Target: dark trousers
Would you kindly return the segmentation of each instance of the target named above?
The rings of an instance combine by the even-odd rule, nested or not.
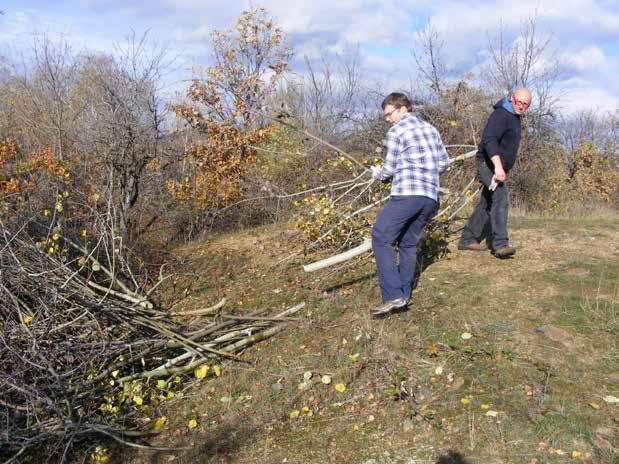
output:
[[[372,245],[377,267],[377,272],[383,300],[386,301],[400,298],[409,299],[416,267],[417,245],[425,225],[436,212],[438,204],[435,200],[424,196],[392,196],[385,207],[379,212],[376,222],[372,230]],[[396,252],[393,246],[398,243],[399,263],[396,263]]]
[[[483,185],[481,197],[474,211],[463,230],[460,240],[460,246],[465,246],[474,243],[478,243],[482,240],[484,236],[487,236],[487,241],[493,250],[508,245],[508,232],[507,228],[509,201],[508,196],[508,190],[505,183],[499,183],[493,192],[488,189],[492,179],[493,173],[484,161],[477,161],[477,174]]]

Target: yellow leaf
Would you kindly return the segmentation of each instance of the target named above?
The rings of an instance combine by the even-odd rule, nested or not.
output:
[[[345,391],[346,389],[346,385],[342,383],[338,383],[340,384],[335,385],[335,387],[334,387],[336,391],[340,392],[340,393]]]
[[[133,399],[134,402],[139,406],[143,404],[143,398],[139,396],[134,396]]]
[[[213,368],[213,370],[216,376],[219,377],[221,375],[221,371],[219,366],[218,365],[214,365]]]
[[[158,430],[162,428],[166,423],[167,421],[167,417],[165,416],[161,416],[163,417],[159,417],[155,422],[153,428],[155,429],[153,430]]]
[[[355,424],[354,423],[353,429],[355,432],[360,430],[360,429],[359,425]]]
[[[293,419],[298,417],[300,413],[300,411],[298,410],[293,410],[290,414],[290,418]]]
[[[190,419],[188,423],[188,428],[191,429],[196,428],[198,424],[197,423],[196,419]]]
[[[592,408],[596,410],[599,410],[600,409],[600,405],[594,402],[590,402],[589,405]]]
[[[583,456],[582,452],[581,452],[574,450],[573,452],[572,450],[571,457],[574,459],[579,458]]]
[[[23,319],[24,324],[30,324],[33,320],[33,316],[25,316]]]
[[[481,409],[486,410],[488,410],[490,406],[488,405],[490,404],[482,404],[481,407]]]
[[[439,349],[437,345],[433,343],[432,343],[426,347],[426,353],[430,356],[437,356],[439,352]]]
[[[195,369],[194,372],[194,376],[198,379],[203,379],[206,375],[209,369],[209,365],[203,364]]]

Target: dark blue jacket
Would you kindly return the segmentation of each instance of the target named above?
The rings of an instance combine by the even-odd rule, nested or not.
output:
[[[489,168],[494,172],[494,166],[490,158],[496,155],[500,156],[503,168],[507,172],[512,168],[515,163],[521,136],[521,121],[520,116],[514,113],[507,98],[499,101],[493,106],[494,110],[491,114],[484,129],[481,141],[478,148],[477,157],[478,160],[485,160]]]

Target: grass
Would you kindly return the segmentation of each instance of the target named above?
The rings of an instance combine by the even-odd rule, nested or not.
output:
[[[617,408],[601,399],[608,394],[618,396],[617,353],[617,302],[619,274],[616,246],[619,236],[617,218],[594,219],[549,218],[518,216],[511,221],[513,240],[519,249],[515,260],[498,261],[489,254],[457,252],[431,266],[422,274],[411,309],[377,321],[370,318],[367,309],[380,299],[372,260],[360,260],[344,268],[308,275],[301,272],[302,256],[281,263],[293,250],[289,233],[266,227],[232,237],[221,237],[180,250],[192,260],[187,279],[177,281],[177,289],[189,288],[188,296],[177,306],[188,308],[208,306],[225,295],[236,312],[262,307],[281,308],[303,300],[308,304],[300,322],[290,324],[286,331],[244,353],[249,364],[223,364],[222,376],[189,386],[184,395],[160,412],[171,418],[168,427],[151,441],[155,446],[186,446],[188,450],[172,452],[142,452],[117,457],[121,463],[325,463],[393,464],[400,463],[505,463],[616,462],[614,452],[599,445],[593,437],[598,436],[617,446],[613,433]],[[566,340],[553,341],[535,330],[543,324],[567,331]],[[312,372],[309,388],[299,389],[305,372]],[[190,418],[199,418],[199,426],[191,431],[186,425]],[[331,385],[321,383],[322,375],[331,376]],[[346,384],[345,392],[334,390],[337,383]],[[462,339],[464,331],[472,334],[471,339]]]

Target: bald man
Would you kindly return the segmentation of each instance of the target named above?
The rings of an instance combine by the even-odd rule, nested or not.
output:
[[[519,88],[508,98],[504,98],[496,103],[485,127],[476,157],[477,173],[483,187],[481,198],[462,233],[458,247],[460,250],[483,251],[489,248],[497,258],[508,258],[514,255],[515,249],[509,245],[507,225],[508,208],[509,204],[506,182],[509,172],[515,163],[521,136],[521,118],[531,104],[531,92],[525,88]],[[486,235],[487,247],[481,246],[482,235]]]

